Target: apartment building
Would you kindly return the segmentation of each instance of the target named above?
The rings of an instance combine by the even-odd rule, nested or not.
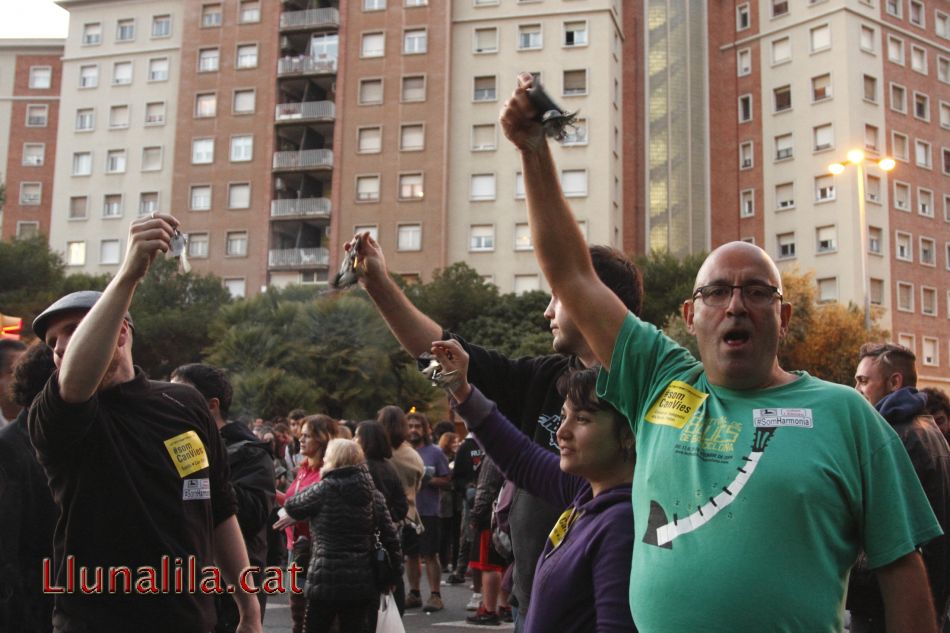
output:
[[[623,247],[622,164],[622,56],[623,42],[620,3],[603,0],[580,3],[504,2],[492,0],[453,3],[449,95],[451,113],[448,137],[448,225],[446,239],[450,261],[465,261],[506,293],[546,288],[533,253],[525,206],[520,156],[503,135],[497,123],[499,111],[515,86],[518,72],[532,72],[562,108],[579,112],[577,124],[560,144],[553,147],[564,192],[589,242]]]
[[[784,268],[814,271],[819,299],[863,306],[866,275],[872,307],[894,340],[916,351],[922,383],[946,386],[950,379],[950,153],[950,36],[946,3],[911,0],[832,0],[801,2],[761,0],[709,7],[711,246],[739,238],[761,245]],[[847,160],[849,150],[864,152],[860,170]],[[890,172],[878,167],[879,159],[896,158],[896,167]],[[836,175],[827,169],[831,163],[845,163],[844,171]],[[862,239],[861,206],[866,211],[866,240]]]
[[[70,25],[62,60],[62,80],[50,229],[50,245],[62,254],[69,270],[96,274],[116,272],[125,252],[129,222],[152,211],[171,212],[181,45],[185,2],[178,0],[127,2],[116,0],[60,0],[59,4],[70,12]]]
[[[17,40],[0,41],[0,131],[0,180],[6,188],[6,197],[0,221],[0,240],[39,234],[49,235],[58,122],[63,40]]]

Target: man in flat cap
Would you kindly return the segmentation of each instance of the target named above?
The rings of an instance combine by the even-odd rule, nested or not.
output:
[[[238,584],[249,561],[235,514],[236,500],[228,482],[228,464],[225,451],[202,396],[191,386],[151,381],[132,362],[133,325],[128,311],[135,290],[159,251],[168,252],[179,223],[173,216],[154,214],[131,223],[127,255],[119,271],[103,293],[79,292],[63,297],[37,316],[32,330],[52,348],[57,369],[30,410],[29,432],[61,513],[54,535],[54,556],[46,585],[56,595],[53,632],[168,631],[206,633],[214,627],[213,593]],[[233,590],[241,616],[240,633],[262,631],[258,600],[240,585]]]

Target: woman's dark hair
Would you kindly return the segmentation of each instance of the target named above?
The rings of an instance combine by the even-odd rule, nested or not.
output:
[[[37,341],[22,353],[14,364],[10,391],[14,401],[23,408],[28,408],[37,395],[42,391],[55,369],[53,357],[53,350],[43,341]]]
[[[629,425],[625,416],[607,402],[598,398],[596,394],[596,383],[600,367],[596,366],[591,368],[579,369],[562,375],[557,382],[558,391],[566,400],[570,400],[575,409],[591,412],[605,411],[610,413],[614,422],[615,435],[619,445],[623,448],[623,438],[625,431],[629,429]]]
[[[356,439],[363,449],[365,456],[368,460],[384,460],[392,457],[392,449],[389,438],[382,424],[375,420],[364,420],[357,425],[355,436]]]
[[[379,410],[377,417],[377,421],[382,424],[389,438],[390,446],[395,449],[402,445],[406,440],[408,432],[408,426],[405,414],[398,406],[392,405],[388,405]]]
[[[446,420],[442,420],[435,425],[432,430],[433,439],[437,444],[442,435],[448,432],[455,432],[455,425],[450,421]]]

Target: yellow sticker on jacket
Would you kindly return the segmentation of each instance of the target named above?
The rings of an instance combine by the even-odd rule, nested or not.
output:
[[[179,475],[183,478],[202,469],[209,467],[209,461],[205,448],[198,435],[193,431],[188,431],[165,441],[164,443],[178,471]]]
[[[680,381],[673,381],[649,410],[645,416],[646,421],[654,424],[671,426],[680,429],[685,425],[708,396],[708,394],[698,391],[688,384]]]
[[[549,535],[549,539],[553,546],[552,551],[557,549],[561,544],[575,521],[580,517],[580,513],[577,513],[575,506],[564,511],[556,522]]]

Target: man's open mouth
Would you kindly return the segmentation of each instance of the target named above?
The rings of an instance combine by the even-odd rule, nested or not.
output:
[[[737,347],[743,345],[749,341],[751,337],[751,333],[743,329],[731,329],[726,332],[723,337],[723,341],[728,345]]]

